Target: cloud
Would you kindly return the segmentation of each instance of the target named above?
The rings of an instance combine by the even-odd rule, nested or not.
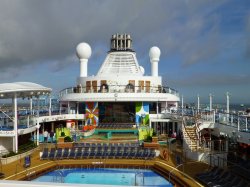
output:
[[[68,76],[73,78],[65,84],[70,85],[78,74],[78,60],[75,54],[75,48],[79,42],[88,42],[92,48],[92,55],[89,61],[89,75],[95,74],[105,58],[106,53],[109,49],[109,40],[112,34],[119,33],[130,33],[133,40],[133,47],[137,53],[139,64],[145,67],[146,72],[149,72],[149,61],[148,52],[150,48],[155,45],[161,49],[161,72],[168,73],[168,83],[174,87],[180,87],[196,86],[205,87],[242,84],[249,85],[247,73],[249,67],[250,45],[250,13],[248,0],[243,0],[239,3],[231,0],[211,0],[207,1],[193,0],[175,0],[171,1],[161,0],[145,0],[141,1],[127,0],[108,0],[104,1],[94,0],[45,0],[41,1],[27,0],[20,1],[16,0],[0,0],[0,80],[6,82],[22,79],[36,81],[46,76],[46,80],[38,82],[46,85],[48,80],[52,80],[51,86],[60,89],[57,82]],[[55,80],[52,76],[58,76]],[[36,72],[31,71],[36,68]]]
[[[218,73],[214,74],[211,77],[211,73],[206,73],[208,74],[203,73],[201,74],[197,73],[189,76],[173,80],[168,80],[169,84],[174,85],[175,85],[178,87],[207,87],[226,86],[231,86],[244,85],[248,85],[250,84],[249,79],[250,81],[250,75],[248,74],[233,74],[235,75],[229,74],[223,74],[225,73],[217,74]]]
[[[250,10],[249,13],[246,19],[246,53],[245,54],[248,59],[250,59]],[[248,62],[250,62],[249,60]]]
[[[210,5],[215,5],[219,6],[222,3],[211,2],[189,1],[183,2],[182,0],[174,1],[121,1],[117,0],[101,1],[82,1],[78,0],[74,1],[57,0],[33,1],[29,0],[19,1],[14,1],[2,0],[0,8],[0,63],[2,69],[23,66],[32,63],[37,63],[43,61],[57,61],[64,58],[66,59],[74,53],[75,47],[80,41],[86,41],[95,46],[96,41],[107,43],[112,34],[118,32],[124,32],[131,33],[133,38],[138,42],[137,46],[147,46],[147,51],[153,40],[168,51],[172,51],[178,49],[182,44],[188,48],[193,39],[198,36],[203,28],[205,18],[204,14],[201,10]],[[192,52],[187,64],[195,63],[203,57],[196,58]],[[186,48],[182,49],[183,56],[187,56]],[[191,44],[197,46],[199,43]],[[162,39],[165,43],[161,44]],[[212,6],[213,9],[217,6]]]

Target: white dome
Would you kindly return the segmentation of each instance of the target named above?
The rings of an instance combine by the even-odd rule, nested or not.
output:
[[[143,67],[141,66],[139,67],[143,75],[144,75],[145,71]]]
[[[159,59],[160,57],[161,52],[159,48],[155,46],[153,47],[151,47],[149,51],[149,55],[150,59]]]
[[[90,46],[88,45],[90,44],[85,43],[81,43],[77,45],[76,49],[76,53],[79,59],[89,59],[91,55],[92,51]]]

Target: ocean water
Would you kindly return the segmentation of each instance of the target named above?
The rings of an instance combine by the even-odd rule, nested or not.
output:
[[[241,111],[245,111],[250,108],[250,104],[230,104],[229,107],[230,111],[237,111],[235,112]],[[217,103],[213,103],[212,106],[213,109],[221,110],[223,110],[221,111],[226,110],[227,107],[226,104],[222,103],[224,104]],[[210,105],[211,104],[207,103],[205,104],[200,104],[200,108],[203,109],[209,109]],[[197,103],[191,103],[186,105],[189,107],[197,107]]]

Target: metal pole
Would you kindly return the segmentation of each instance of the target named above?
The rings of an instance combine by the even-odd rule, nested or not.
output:
[[[158,117],[159,109],[158,102],[157,100],[157,119]]]
[[[183,115],[183,107],[184,109],[183,104],[184,106],[183,99],[183,94],[181,100],[182,113],[182,117]]]
[[[39,112],[40,108],[39,101],[39,95],[37,98],[37,145],[39,145],[39,126],[40,128],[39,121]]]
[[[14,150],[13,151],[17,153],[18,151],[18,131],[17,124],[18,126],[17,122],[18,124],[17,117],[17,97],[15,92],[14,95],[14,96],[12,100],[13,102],[13,106],[14,118],[13,123],[15,135],[14,139],[15,139],[13,143],[14,143],[15,146],[13,146]]]
[[[77,114],[79,114],[79,102],[77,102]]]
[[[210,111],[212,111],[212,98],[213,96],[210,92],[209,96],[210,100]]]
[[[226,92],[227,106],[227,112],[229,115],[229,102],[230,96],[229,92]]]
[[[32,98],[30,98],[30,115],[33,115],[33,111],[32,113],[33,108],[33,104],[32,101],[33,103]]]
[[[49,101],[49,116],[51,116],[51,100],[52,100],[50,96]]]
[[[197,105],[197,108],[199,114],[200,108],[200,98],[198,93],[197,100],[198,100],[197,103],[198,107]]]
[[[67,104],[68,112],[67,114],[70,114],[70,104],[68,100],[68,106]]]
[[[247,133],[248,127],[248,122],[247,117],[245,117],[246,127],[245,131],[246,130]]]

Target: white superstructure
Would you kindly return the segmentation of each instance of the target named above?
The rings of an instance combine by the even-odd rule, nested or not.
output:
[[[178,94],[175,90],[162,86],[162,77],[158,75],[158,68],[160,57],[160,49],[154,46],[149,51],[149,60],[151,64],[151,76],[144,76],[144,68],[140,66],[136,57],[136,53],[132,49],[132,40],[130,35],[126,34],[117,34],[112,36],[111,41],[111,48],[98,72],[95,76],[88,76],[88,66],[88,62],[91,55],[91,49],[89,45],[85,43],[80,43],[76,48],[80,63],[80,74],[77,80],[76,87],[68,88],[60,92],[61,100],[66,102],[71,101],[124,101],[161,101],[166,108],[169,105],[177,107],[180,100]]]

